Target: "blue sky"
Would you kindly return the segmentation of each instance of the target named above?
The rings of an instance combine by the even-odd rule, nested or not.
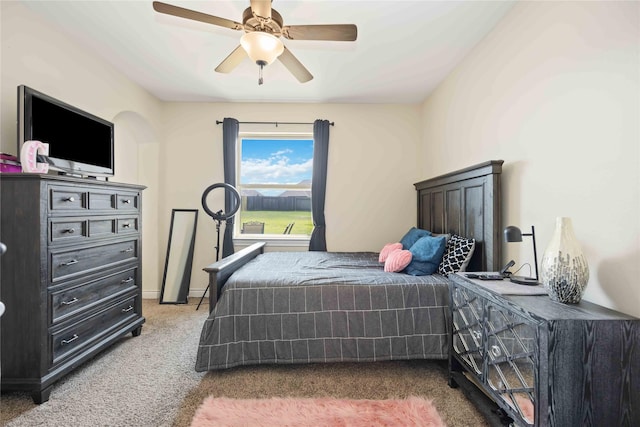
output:
[[[313,143],[311,139],[307,140],[293,139],[280,140],[248,139],[242,138],[241,183],[282,184],[295,184],[301,181],[311,179],[312,171]]]

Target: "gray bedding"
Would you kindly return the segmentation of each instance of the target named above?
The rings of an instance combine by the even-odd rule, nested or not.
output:
[[[219,301],[203,327],[197,353],[196,370],[201,371],[231,368],[240,365],[309,363],[343,361],[370,361],[420,359],[443,359],[447,357],[447,324],[448,290],[447,279],[439,275],[417,277],[404,274],[384,272],[376,253],[278,252],[269,252],[260,255],[235,272],[226,283]]]

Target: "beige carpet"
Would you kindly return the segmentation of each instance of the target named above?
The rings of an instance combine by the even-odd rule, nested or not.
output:
[[[130,334],[54,384],[49,402],[38,405],[33,404],[30,394],[18,392],[3,393],[0,397],[0,423],[11,427],[34,426],[118,426],[155,427],[171,425],[183,399],[189,391],[198,386],[204,374],[195,372],[195,354],[201,326],[206,318],[208,309],[205,305],[196,313],[194,303],[187,305],[159,305],[155,300],[143,300],[143,314],[146,318],[141,335],[135,338]]]
[[[446,361],[425,361],[283,366],[253,366],[202,374],[194,372],[196,345],[209,306],[203,305],[197,313],[193,299],[189,305],[158,305],[154,300],[143,300],[143,314],[148,319],[143,328],[141,337],[127,338],[102,355],[84,365],[54,386],[51,401],[39,406],[33,404],[29,395],[22,393],[5,393],[0,398],[0,425],[28,425],[27,420],[39,420],[37,425],[56,426],[72,406],[83,406],[82,412],[102,410],[110,414],[120,411],[135,411],[136,427],[156,427],[160,425],[189,426],[196,410],[207,396],[249,399],[276,397],[331,397],[349,399],[387,399],[417,396],[432,400],[447,426],[485,426],[489,424],[465,397],[461,390],[448,388]],[[114,380],[106,375],[115,372],[127,372],[132,385],[130,395],[126,394],[126,387],[119,387],[116,397],[111,388]],[[106,418],[95,424],[95,416],[65,424],[72,426],[113,425],[114,419]],[[168,360],[159,360],[159,356],[149,349],[152,344],[167,347],[176,354],[167,353]],[[72,404],[75,400],[91,398],[100,403],[91,403],[95,408]],[[134,371],[128,368],[132,361],[132,354],[139,363]],[[170,345],[169,337],[183,346]]]
[[[225,371],[213,371],[206,374],[199,386],[190,392],[184,400],[173,426],[188,426],[196,410],[207,396],[225,397],[242,399],[280,397],[330,397],[350,399],[382,399],[405,398],[412,395],[432,399],[434,405],[448,426],[488,426],[483,417],[465,397],[460,389],[451,389],[447,384],[446,362],[421,361],[388,362],[357,364],[328,364],[285,366],[263,366],[247,367]]]

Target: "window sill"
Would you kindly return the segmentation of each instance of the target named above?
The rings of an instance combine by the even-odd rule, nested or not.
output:
[[[233,237],[234,245],[247,246],[257,242],[266,242],[267,246],[288,247],[304,247],[308,248],[310,240],[310,237],[306,236],[290,236],[284,237],[260,235],[254,235],[250,236]]]

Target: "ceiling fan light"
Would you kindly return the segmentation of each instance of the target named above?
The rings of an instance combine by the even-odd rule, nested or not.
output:
[[[266,63],[267,65],[273,62],[284,50],[284,45],[280,39],[268,33],[257,31],[246,33],[241,37],[241,45],[253,61],[257,63],[262,62]]]

